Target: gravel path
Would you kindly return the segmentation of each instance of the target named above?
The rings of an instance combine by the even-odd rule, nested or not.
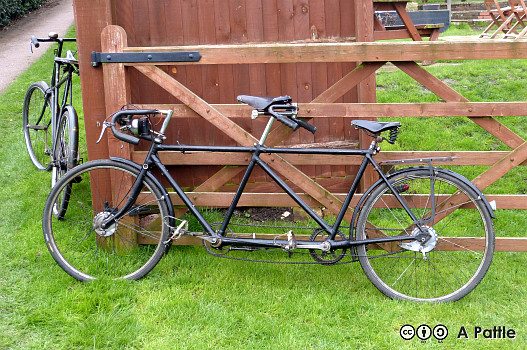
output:
[[[59,33],[59,36],[64,36],[69,27],[74,24],[73,5],[73,0],[52,0],[41,8],[31,13],[26,17],[17,21],[7,28],[0,31],[0,65],[1,69],[0,80],[0,94],[24,71],[42,55],[49,46],[54,45],[50,43],[41,43],[40,48],[36,49],[31,54],[30,45],[30,38],[32,34],[38,37],[47,37],[48,33],[53,31]]]

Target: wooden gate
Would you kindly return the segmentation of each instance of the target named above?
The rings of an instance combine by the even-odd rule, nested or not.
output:
[[[527,142],[499,122],[495,116],[527,116],[527,102],[488,103],[484,102],[472,103],[417,64],[417,60],[481,59],[490,57],[496,59],[527,58],[527,42],[417,42],[361,43],[351,39],[339,40],[319,37],[321,27],[307,25],[311,30],[300,37],[270,38],[276,42],[264,43],[265,35],[249,40],[249,33],[257,32],[248,25],[264,24],[265,4],[286,2],[233,1],[228,3],[245,7],[245,13],[260,13],[262,22],[246,21],[242,36],[234,39],[237,45],[186,41],[184,46],[155,46],[157,40],[145,41],[144,36],[154,36],[151,17],[149,28],[141,31],[145,18],[126,13],[128,1],[99,0],[86,4],[75,0],[76,19],[90,160],[114,154],[140,162],[144,155],[144,150],[125,145],[110,136],[103,147],[94,148],[91,142],[98,136],[102,119],[125,104],[134,103],[146,108],[175,109],[175,126],[169,133],[169,141],[183,140],[187,143],[252,145],[262,125],[247,123],[250,110],[247,106],[227,104],[220,97],[224,82],[219,79],[223,69],[234,75],[232,84],[249,90],[238,92],[265,95],[283,95],[283,89],[291,88],[303,117],[313,118],[322,139],[313,139],[307,132],[294,137],[286,126],[278,126],[268,138],[267,145],[310,143],[362,143],[346,121],[354,118],[466,116],[511,148],[508,152],[481,151],[477,152],[382,152],[377,159],[399,159],[429,156],[455,156],[455,165],[489,165],[488,169],[473,180],[480,189],[484,189],[515,167],[527,161]],[[285,178],[296,185],[308,203],[337,212],[342,202],[342,188],[349,187],[349,179],[344,177],[359,160],[353,157],[320,157],[265,155],[264,159]],[[168,152],[162,155],[163,162],[179,167],[178,181],[184,177],[189,166],[200,166],[201,175],[191,175],[185,185],[189,187],[189,197],[199,206],[229,206],[233,195],[227,185],[235,180],[249,160],[248,155],[194,153],[190,155]],[[375,90],[374,72],[388,62],[392,63],[445,101],[441,103],[411,104],[374,104]],[[119,63],[104,64],[102,69],[89,67],[90,50],[113,53],[198,51],[202,57],[200,61],[192,64],[175,62],[127,64]],[[261,173],[241,202],[241,206],[293,206],[288,197],[259,182],[266,182]],[[309,2],[308,7],[290,7],[289,17],[275,7],[271,9],[294,29],[307,27],[300,20],[305,12],[311,13],[315,2]],[[372,18],[371,2],[357,0],[350,9],[351,28]],[[498,208],[527,209],[526,196],[487,195],[489,200],[496,200]],[[527,251],[526,239],[498,238],[496,250]],[[146,4],[142,13],[150,13],[162,3],[164,10],[177,3],[181,11],[188,5],[202,2],[159,1]],[[189,8],[190,17],[182,15],[180,28],[174,29],[174,33],[186,33],[186,25],[199,22],[199,10]],[[106,14],[104,23],[99,24],[99,44],[93,39],[92,16],[96,13]],[[367,24],[352,33],[361,41],[371,40]],[[127,37],[128,31],[113,23],[135,28],[133,39]],[[197,35],[207,37],[206,25],[202,24]],[[223,18],[235,21],[230,27],[235,29],[240,18],[233,16]],[[207,1],[216,15],[222,12],[214,7],[218,1]],[[375,179],[371,170],[363,186],[368,185]],[[284,24],[280,33],[296,31]],[[199,129],[201,138],[188,133],[193,129]],[[306,71],[311,72],[311,80],[301,79]],[[272,85],[278,78],[281,82],[280,91]],[[335,141],[327,135],[338,131]],[[303,39],[302,42],[281,42],[285,40]],[[202,81],[201,90],[196,85],[196,79]],[[249,9],[256,2],[263,6]],[[338,72],[329,78],[331,69]],[[181,204],[178,199],[173,196],[174,203]],[[164,28],[170,28],[165,18]]]

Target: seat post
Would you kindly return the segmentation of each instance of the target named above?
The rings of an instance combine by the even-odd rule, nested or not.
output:
[[[275,117],[271,116],[270,116],[269,120],[265,128],[259,141],[259,145],[263,145],[267,137],[271,130],[271,128],[275,120]]]
[[[369,149],[375,152],[374,154],[379,151],[378,145],[379,141],[376,135],[372,141],[369,147]]]

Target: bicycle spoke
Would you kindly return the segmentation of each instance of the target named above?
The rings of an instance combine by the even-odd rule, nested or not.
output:
[[[137,175],[137,171],[125,165],[111,161],[100,160],[83,164],[66,174],[65,182],[53,189],[46,204],[45,214],[49,209],[50,201],[59,196],[68,184],[73,185],[67,211],[64,217],[59,219],[45,215],[43,225],[50,251],[61,267],[74,277],[84,281],[94,278],[141,278],[157,264],[164,251],[169,229],[160,221],[155,228],[151,228],[151,219],[146,219],[146,225],[140,225],[145,216],[156,215],[161,218],[167,215],[168,210],[159,189],[149,182],[144,182],[144,191],[150,193],[143,202],[135,203],[127,214],[105,229],[101,228],[102,223],[117,213],[118,206],[122,206],[130,195],[129,189]],[[114,181],[116,185],[114,191],[106,180]],[[140,243],[140,239],[150,240],[145,244]]]
[[[359,258],[364,271],[377,288],[390,297],[420,301],[447,301],[459,299],[475,288],[487,270],[492,253],[487,250],[493,248],[493,239],[492,222],[486,208],[479,199],[479,195],[470,195],[465,184],[440,172],[434,176],[434,195],[437,208],[437,212],[432,212],[430,169],[408,170],[409,176],[399,176],[393,186],[405,186],[404,198],[408,207],[424,222],[434,214],[435,219],[427,224],[421,224],[419,229],[400,205],[394,205],[394,197],[387,186],[380,186],[372,193],[364,204],[357,225],[357,239],[378,238],[380,232],[387,236],[399,235],[403,231],[410,235],[428,234],[424,242],[412,241],[405,243],[378,244],[370,249],[358,248]],[[446,200],[438,204],[439,198],[455,196],[454,204],[446,206]],[[397,250],[396,245],[403,248],[395,254],[383,255]],[[477,246],[481,241],[481,251]],[[490,238],[492,243],[486,246]]]

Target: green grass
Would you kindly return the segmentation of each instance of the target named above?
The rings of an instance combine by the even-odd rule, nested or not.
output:
[[[414,349],[433,348],[524,349],[527,333],[525,305],[527,298],[527,256],[523,253],[496,253],[490,270],[479,287],[459,302],[442,305],[424,305],[388,300],[373,287],[357,263],[334,267],[314,266],[295,266],[239,262],[211,257],[200,247],[175,247],[146,278],[137,282],[119,281],[77,282],[63,272],[52,259],[42,238],[41,215],[50,184],[50,174],[36,171],[30,162],[24,146],[21,124],[22,103],[26,88],[34,81],[48,78],[51,57],[49,53],[19,78],[0,98],[0,121],[3,132],[0,153],[3,174],[0,178],[0,198],[2,217],[0,228],[0,349],[318,349]],[[453,80],[456,89],[473,101],[526,100],[524,61],[477,61],[456,65],[436,65],[427,68],[435,75]],[[464,118],[425,119],[406,118],[398,149],[504,149]],[[379,101],[399,102],[402,96],[409,96],[406,102],[422,102],[436,100],[397,72],[382,72],[378,78],[384,89],[379,94]],[[442,345],[431,339],[422,345],[417,338],[405,342],[398,334],[403,324],[446,325],[451,333]],[[497,211],[496,230],[498,236],[525,236],[526,219],[524,211]],[[518,335],[516,340],[473,339],[474,326],[490,328],[500,325],[515,329]],[[524,185],[525,174],[521,172],[505,184],[497,186],[496,191],[508,192]],[[527,136],[521,118],[499,118],[523,136]],[[456,337],[461,326],[467,327],[470,339],[459,341]],[[80,112],[81,103],[76,99],[75,105]]]
[[[489,23],[484,22],[479,24],[477,23],[473,24],[463,23],[453,24],[455,23],[450,23],[448,30],[440,34],[439,40],[446,36],[475,36],[480,34]]]

